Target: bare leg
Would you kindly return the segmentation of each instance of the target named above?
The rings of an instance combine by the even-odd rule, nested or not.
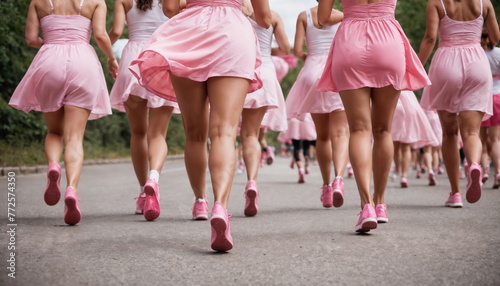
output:
[[[397,174],[401,174],[402,170],[401,165],[402,167],[402,155],[400,146],[401,146],[400,142],[398,141],[393,141],[394,155],[394,157],[395,171]]]
[[[490,160],[489,155],[488,148],[490,144],[488,142],[488,131],[489,127],[481,127],[480,130],[480,138],[482,146],[482,150],[480,164],[482,166],[483,174],[487,174],[489,169]]]
[[[67,181],[67,185],[72,187],[77,190],[82,168],[84,156],[83,147],[83,139],[86,125],[90,114],[90,110],[85,109],[73,106],[65,105],[64,108],[64,128],[63,135],[65,146],[64,157]]]
[[[332,153],[332,144],[330,136],[330,122],[329,118],[330,114],[324,114],[314,113],[311,114],[316,130],[317,135],[316,144],[317,159],[320,169],[321,174],[323,181],[323,185],[327,185],[331,183],[331,175]]]
[[[479,136],[480,127],[481,123],[484,113],[476,111],[464,111],[459,113],[458,118],[459,125],[460,129],[460,133],[464,144],[464,150],[469,166],[473,163],[479,163],[481,158],[482,149],[482,145]]]
[[[329,117],[330,123],[330,134],[331,142],[332,156],[335,172],[335,176],[343,176],[346,168],[347,163],[349,159],[348,147],[349,145],[349,128],[345,111],[339,110],[330,113]]]
[[[235,172],[235,161],[236,155],[234,151],[234,145],[239,121],[242,111],[244,102],[250,83],[248,79],[229,77],[215,77],[209,79],[207,83],[208,91],[211,107],[209,122],[209,135],[211,139],[212,145],[209,158],[209,166],[214,194],[215,200],[220,202],[226,209]]]
[[[460,159],[458,145],[458,120],[456,114],[443,111],[438,111],[438,112],[443,130],[443,134],[442,153],[445,166],[450,183],[451,187],[451,193],[454,194],[460,191],[460,174],[459,176]]]
[[[190,183],[196,199],[204,199],[206,196],[206,180],[207,158],[208,117],[207,92],[206,83],[197,82],[184,78],[177,77],[171,74],[171,78],[181,112],[186,139],[185,154],[185,164]],[[231,148],[234,149],[234,144]]]
[[[126,102],[124,102],[131,133],[130,144],[131,157],[135,173],[141,187],[144,186],[148,178],[149,165],[148,162],[148,147],[147,143],[148,115],[147,100],[141,98],[133,95],[130,95]]]
[[[426,146],[425,145],[424,150],[423,158],[425,166],[427,167],[429,171],[434,170],[432,171],[436,170],[433,165],[433,147],[431,146]]]
[[[261,128],[259,129],[258,140],[262,148],[267,148],[268,146],[268,144],[266,140],[265,135],[266,133],[264,128]]]
[[[155,170],[161,173],[162,168],[168,153],[168,147],[166,141],[166,135],[169,124],[173,110],[173,107],[164,106],[159,108],[151,108],[149,112],[148,140],[148,154],[150,166],[150,170]]]
[[[58,163],[62,154],[63,150],[63,139],[64,117],[64,108],[62,108],[55,112],[43,113],[43,114],[47,127],[47,134],[45,140],[45,152],[48,165],[54,162]]]
[[[491,145],[490,150],[490,156],[493,163],[493,165],[495,169],[495,174],[500,172],[500,126],[491,126],[489,130],[489,141]]]
[[[410,166],[411,158],[411,148],[410,144],[405,143],[401,143],[401,149],[402,157],[401,164],[402,162],[401,169],[401,176],[405,178],[407,177],[407,174]]]
[[[396,90],[391,86],[372,90],[372,113],[373,136],[374,140],[373,149],[374,151],[372,161],[377,163],[377,168],[373,168],[374,190],[373,196],[375,205],[384,204],[384,196],[386,188],[394,153],[391,131],[393,117],[400,93],[400,91]]]
[[[259,137],[260,133],[265,133],[258,130],[261,130],[260,125],[268,107],[263,107],[258,109],[243,109],[242,116],[242,120],[240,134],[242,144],[244,161],[247,169],[247,179],[256,181],[261,157],[261,149],[259,141]]]

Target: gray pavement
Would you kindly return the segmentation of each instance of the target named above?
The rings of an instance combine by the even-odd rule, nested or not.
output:
[[[464,209],[451,209],[443,206],[449,190],[446,175],[438,175],[438,186],[428,187],[426,178],[416,179],[414,170],[410,172],[409,188],[402,190],[397,182],[389,182],[386,198],[390,221],[366,235],[355,234],[354,228],[359,210],[359,196],[353,179],[346,179],[346,203],[340,208],[324,209],[319,200],[321,182],[318,166],[314,166],[305,184],[297,184],[297,170],[289,169],[289,159],[278,158],[274,164],[260,169],[259,188],[261,194],[258,215],[252,219],[243,216],[245,175],[236,175],[229,205],[232,221],[231,228],[235,246],[229,253],[216,253],[210,250],[210,224],[206,221],[191,221],[191,210],[193,199],[182,160],[167,160],[160,181],[162,214],[155,222],[148,222],[140,215],[133,215],[138,188],[131,163],[84,166],[79,188],[80,204],[83,215],[82,221],[76,226],[65,226],[63,219],[63,201],[51,207],[44,204],[45,174],[15,175],[15,226],[8,226],[8,198],[8,176],[0,177],[0,221],[2,231],[0,237],[0,285],[327,285],[500,285],[500,190],[491,189],[492,181],[486,182],[481,200],[474,204],[464,203]],[[12,247],[15,246],[15,263],[9,262]],[[7,276],[15,269],[15,279]],[[213,196],[209,194],[211,204]]]

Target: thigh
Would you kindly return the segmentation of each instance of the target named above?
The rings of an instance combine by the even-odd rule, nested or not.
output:
[[[69,137],[76,136],[83,141],[83,137],[85,129],[91,111],[87,109],[82,108],[69,105],[64,105],[64,137]]]
[[[127,100],[123,103],[126,111],[129,124],[131,131],[135,133],[138,132],[146,132],[148,125],[147,121],[148,111],[147,104],[147,100],[133,95],[130,95]]]
[[[340,93],[341,98],[344,105],[345,110],[350,129],[354,132],[359,131],[364,131],[371,130],[371,117],[370,88],[361,88],[361,89],[342,91]]]
[[[459,127],[458,122],[458,118],[456,113],[452,113],[442,110],[438,110],[438,114],[441,124],[443,132],[443,135],[457,135],[458,133]]]
[[[373,130],[376,131],[382,130],[385,131],[390,131],[392,127],[392,121],[397,104],[400,94],[400,90],[395,90],[393,86],[385,86],[387,87],[372,89],[372,122]]]
[[[167,131],[174,107],[170,106],[163,106],[158,108],[150,108],[149,111],[148,133],[153,134],[161,134],[165,135]]]
[[[62,108],[54,112],[49,112],[43,113],[43,116],[45,120],[47,128],[48,133],[53,133],[61,135],[63,134],[64,114],[64,108]]]

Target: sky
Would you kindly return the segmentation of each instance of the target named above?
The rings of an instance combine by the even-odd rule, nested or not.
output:
[[[294,39],[295,35],[295,30],[297,18],[300,13],[305,10],[315,6],[318,4],[316,0],[269,0],[270,8],[279,14],[285,26],[285,29],[291,46],[293,46]]]

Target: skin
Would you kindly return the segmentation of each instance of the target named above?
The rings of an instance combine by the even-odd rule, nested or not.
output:
[[[186,138],[185,155],[185,162],[191,186],[196,198],[205,198],[205,170],[208,162],[215,202],[220,202],[226,209],[229,197],[235,170],[236,154],[234,146],[238,124],[250,83],[248,79],[233,77],[213,77],[204,82],[197,82],[170,74],[173,85],[181,111]],[[271,12],[267,0],[251,0],[256,22],[265,29],[271,25]],[[181,10],[178,0],[163,0],[163,10],[166,16],[173,17]],[[207,136],[210,136],[211,144],[210,155],[208,156],[206,151],[207,141]],[[207,100],[210,100],[210,113],[208,109]]]
[[[460,192],[460,180],[459,171],[460,161],[457,143],[458,132],[460,131],[464,145],[463,149],[468,162],[480,162],[482,147],[481,141],[479,137],[480,127],[484,112],[474,111],[464,111],[457,114],[442,110],[438,111],[443,131],[442,153],[451,187],[451,193],[454,194]],[[418,55],[421,62],[425,64],[429,58],[436,43],[438,32],[439,24],[445,15],[441,2],[438,0],[429,0],[426,9],[426,31],[420,46],[420,50]],[[458,21],[470,21],[475,19],[481,14],[479,1],[469,0],[455,1],[449,0],[444,0],[447,16],[452,19]],[[489,34],[490,41],[496,45],[500,38],[500,33],[493,6],[489,0],[483,1],[483,9],[482,13],[486,29]]]
[[[140,185],[143,187],[148,179],[149,170],[155,170],[160,174],[168,153],[168,147],[166,141],[166,135],[173,110],[172,106],[165,106],[157,108],[147,108],[147,100],[132,94],[130,94],[128,98],[124,103],[131,132],[130,145],[131,155],[135,173]],[[112,43],[115,43],[122,35],[126,21],[126,15],[134,5],[134,0],[116,0],[114,8],[113,28],[108,32]]]
[[[384,197],[391,166],[394,154],[394,150],[391,133],[392,121],[400,91],[390,86],[379,88],[371,88],[365,87],[353,90],[348,90],[339,92],[344,105],[350,132],[349,147],[349,157],[354,171],[362,208],[367,204],[377,205],[384,204]],[[320,0],[318,7],[318,21],[320,25],[328,25],[334,0]],[[372,178],[372,171],[374,186],[373,201],[370,192],[370,186]],[[359,0],[356,4],[363,4],[376,3],[381,1],[367,1]],[[377,168],[373,168],[373,162],[377,162]]]
[[[83,138],[87,121],[90,114],[90,110],[68,105],[64,105],[62,108],[54,112],[47,112],[43,113],[44,118],[47,126],[47,133],[45,141],[45,151],[48,164],[59,161],[64,149],[64,158],[66,173],[67,185],[72,187],[77,190],[83,163]],[[106,15],[106,6],[104,0],[87,0],[83,6],[81,12],[82,16],[92,20],[93,35],[100,49],[105,53],[108,58],[108,70],[114,78],[118,69],[118,65],[113,55],[110,41],[105,29]],[[40,19],[51,14],[50,6],[48,1],[40,0],[33,0],[30,4],[27,17],[26,30],[25,36],[27,44],[32,47],[39,48],[44,44],[43,39],[39,37],[41,27],[40,24]],[[75,0],[71,1],[53,0],[54,8],[54,14],[59,15],[78,15],[78,10],[80,1]]]

